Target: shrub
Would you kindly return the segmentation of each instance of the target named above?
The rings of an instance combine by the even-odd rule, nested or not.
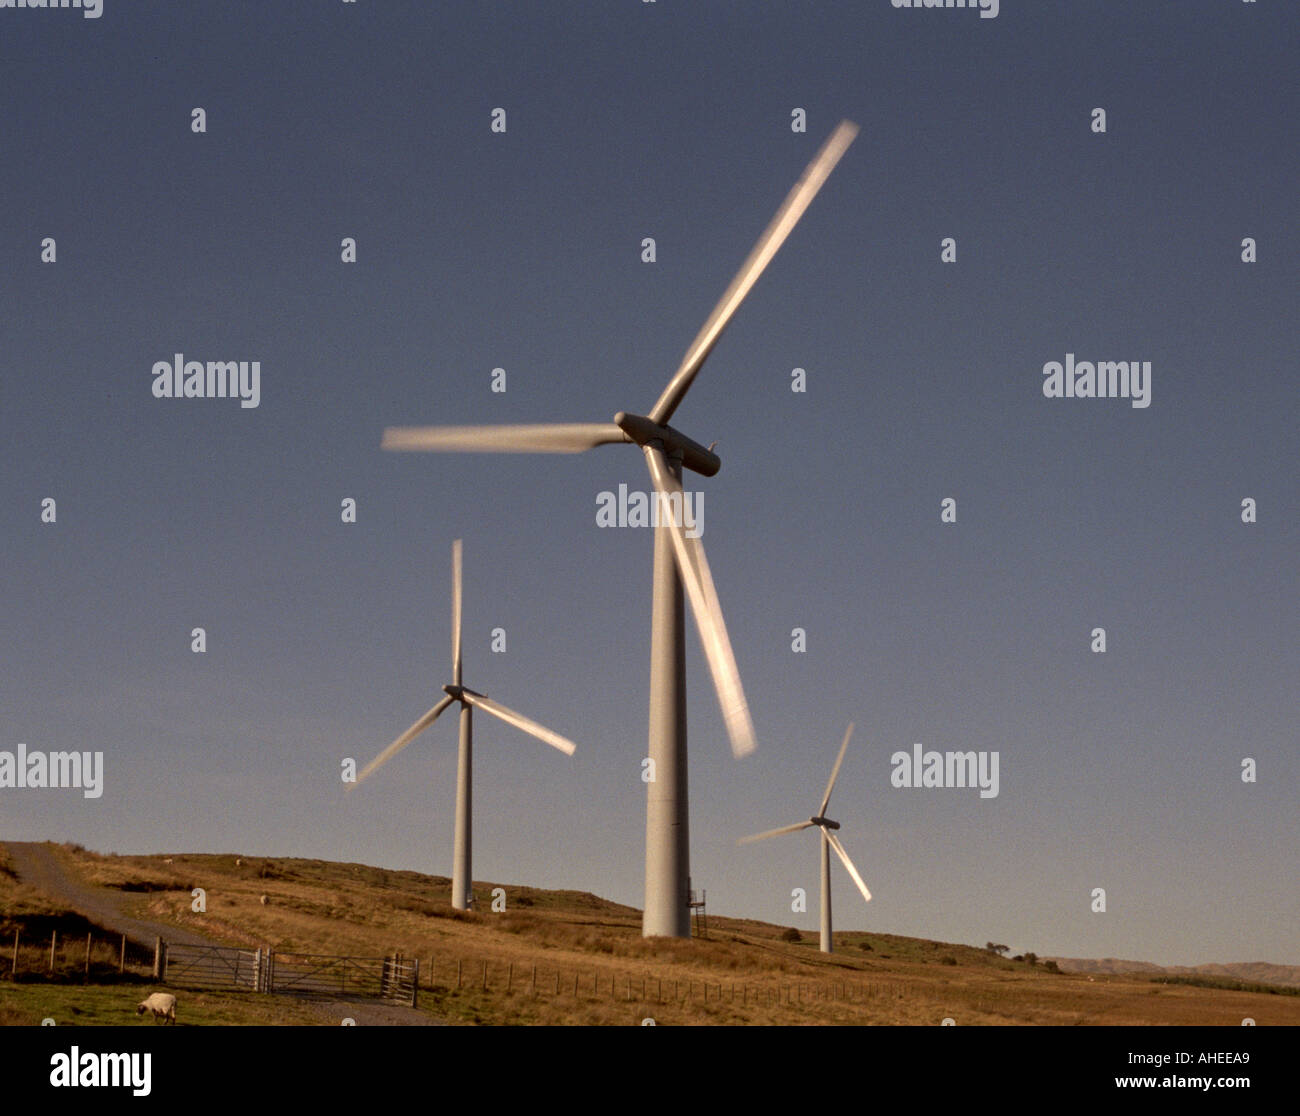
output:
[[[1061,971],[1057,962],[1054,960],[1049,959],[1044,962],[1044,969],[1050,972],[1057,973]]]
[[[873,948],[869,941],[863,941],[858,943],[858,948],[865,952],[869,952],[873,950]]]
[[[802,941],[802,935],[800,931],[794,928],[786,928],[781,935],[781,940],[788,942],[797,943]]]
[[[1024,959],[1028,964],[1033,965],[1037,963],[1037,955],[1032,952],[1026,952],[1024,955]]]
[[[944,965],[954,966],[958,963],[956,958],[951,955],[945,955],[940,958],[940,963]]]

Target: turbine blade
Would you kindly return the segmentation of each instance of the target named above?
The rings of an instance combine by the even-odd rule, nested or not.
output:
[[[831,845],[843,863],[855,883],[861,892],[865,900],[870,901],[871,895],[865,884],[835,834],[828,830],[824,830]]]
[[[815,156],[776,213],[687,351],[680,366],[649,415],[654,422],[664,424],[669,420],[689,388],[695,376],[739,306],[767,265],[781,246],[858,132],[857,126],[849,121],[843,120]]]
[[[404,748],[412,740],[435,722],[440,715],[453,701],[453,697],[447,696],[427,712],[364,768],[357,777],[356,782],[347,785],[345,790],[350,791],[381,766]]]
[[[761,840],[798,831],[814,825],[810,820],[796,824],[767,831],[742,838],[737,841],[737,845],[755,842]]]
[[[567,755],[572,755],[576,749],[576,745],[566,738],[484,696],[464,691],[464,701],[490,714],[556,748]]]
[[[687,538],[684,525],[675,514],[665,516],[669,521],[668,528],[675,552],[680,579],[686,590],[718,697],[734,755],[738,758],[751,753],[756,745],[753,726],[734,656],[700,538]],[[676,494],[678,508],[684,508],[685,501],[680,481],[669,469],[661,451],[652,445],[643,447],[657,493],[669,496]]]
[[[452,630],[453,684],[459,686],[462,682],[462,540],[456,539],[453,544]]]
[[[853,722],[850,722],[847,729],[839,754],[834,766],[820,807],[817,816],[824,817],[827,809],[832,790],[841,767],[854,726]]]
[[[612,423],[554,424],[463,426],[388,427],[384,430],[382,449],[453,452],[502,452],[577,453],[605,444],[629,441],[622,429]]]

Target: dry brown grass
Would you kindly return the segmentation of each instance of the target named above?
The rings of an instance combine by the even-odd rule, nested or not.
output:
[[[454,1023],[631,1025],[649,1017],[661,1024],[937,1024],[947,1016],[962,1024],[1237,1024],[1248,1015],[1261,1024],[1300,1024],[1300,997],[1156,984],[1142,976],[1055,974],[970,947],[881,934],[836,934],[836,954],[820,954],[814,933],[793,944],[781,940],[782,926],[710,916],[708,940],[643,939],[639,911],[585,894],[477,882],[481,910],[463,913],[450,908],[446,878],[333,862],[247,857],[176,854],[171,866],[158,857],[110,857],[64,848],[60,854],[69,868],[86,879],[122,889],[131,913],[188,927],[234,944],[302,952],[380,956],[397,952],[421,958],[421,1004]],[[207,913],[190,912],[192,886],[206,889]],[[490,912],[490,891],[505,886],[507,911]]]

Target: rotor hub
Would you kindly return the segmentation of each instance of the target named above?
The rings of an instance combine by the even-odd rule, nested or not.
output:
[[[658,442],[667,456],[680,458],[684,467],[705,476],[713,476],[719,471],[721,463],[716,454],[668,425],[657,423],[647,417],[620,411],[614,417],[614,422],[630,440],[643,447]]]

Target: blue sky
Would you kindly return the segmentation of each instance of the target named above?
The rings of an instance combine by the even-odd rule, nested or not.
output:
[[[858,725],[830,810],[874,898],[865,906],[835,866],[836,927],[1178,964],[1250,959],[1298,964],[1297,797],[1296,143],[1295,8],[1267,3],[1002,3],[997,17],[869,4],[179,4],[104,2],[104,13],[0,9],[0,291],[5,303],[0,425],[5,592],[0,610],[0,749],[102,750],[106,791],[93,801],[72,790],[0,788],[0,839],[66,839],[117,852],[216,851],[353,860],[449,875],[455,786],[455,722],[447,718],[344,800],[340,760],[366,762],[435,701],[450,676],[450,543],[465,539],[466,683],[575,739],[572,760],[482,716],[476,722],[474,877],[642,900],[651,532],[596,526],[599,493],[649,485],[639,452],[615,445],[573,457],[391,454],[378,447],[388,425],[608,421],[617,410],[645,413],[789,187],[841,117],[862,132],[728,328],[672,422],[723,458],[718,476],[686,480],[705,497],[705,543],[757,729],[758,753],[733,761],[693,628],[688,637],[692,874],[717,912],[815,928],[818,846],[810,833],[737,849],[738,836],[806,818],[817,803],[847,721]],[[259,361],[261,401],[153,398],[151,367],[179,352],[189,359]],[[999,752],[1000,792],[891,786],[891,754],[923,747]],[[1151,401],[1045,398],[1042,368],[1075,359],[1151,361]],[[809,914],[789,910],[794,887],[809,890]],[[341,238],[357,239],[357,263],[340,262]]]

